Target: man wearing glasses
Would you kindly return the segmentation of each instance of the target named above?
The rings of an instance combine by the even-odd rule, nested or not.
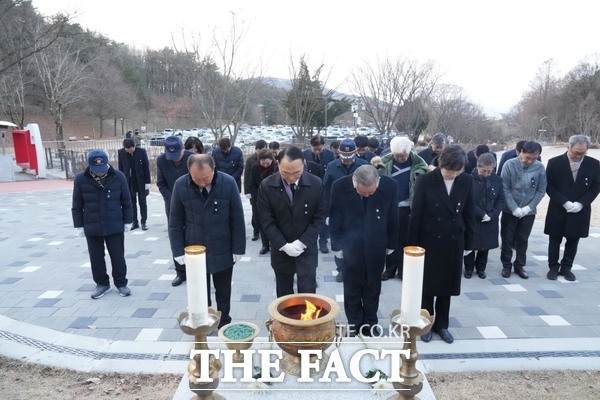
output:
[[[549,235],[548,256],[549,271],[546,276],[550,280],[556,280],[558,275],[562,275],[567,281],[575,281],[576,277],[571,271],[580,238],[588,237],[591,214],[591,204],[600,192],[600,162],[593,158],[585,156],[591,143],[589,137],[584,135],[575,135],[570,138],[567,152],[549,160],[546,172],[548,185],[547,190],[550,200],[545,221],[544,233]],[[563,238],[566,238],[563,256],[559,263],[560,246]]]
[[[524,268],[526,261],[526,253],[528,245],[528,240],[534,223],[537,206],[545,194],[547,183],[545,169],[542,163],[537,160],[542,150],[540,143],[529,141],[524,144],[519,156],[506,162],[502,170],[502,177],[505,202],[501,219],[501,248],[502,276],[506,278],[510,277],[513,267],[515,273],[524,279],[528,279],[528,275]],[[513,248],[516,253],[516,259],[512,261]]]
[[[324,191],[321,179],[309,173],[304,173],[304,157],[300,149],[290,145],[283,152],[278,172],[264,179],[259,186],[257,207],[260,224],[270,244],[271,252],[271,265],[275,273],[277,298],[294,293],[294,276],[297,276],[297,293],[316,293],[316,270],[318,263],[317,238],[325,222],[327,212],[323,195]]]

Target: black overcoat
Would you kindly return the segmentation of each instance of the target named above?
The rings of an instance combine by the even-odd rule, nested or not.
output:
[[[504,205],[504,194],[501,177],[494,173],[487,178],[480,176],[475,168],[472,173],[473,181],[473,194],[475,210],[475,215],[474,232],[475,230],[473,249],[478,250],[487,250],[499,247],[499,217]],[[483,218],[486,214],[492,219],[487,222],[481,222]]]
[[[408,245],[416,245],[425,249],[423,295],[430,296],[448,296],[460,294],[463,260],[463,250],[468,249],[473,249],[474,225],[473,181],[470,175],[463,173],[456,177],[451,191],[448,195],[440,169],[436,169],[431,172],[420,176],[417,181],[411,211],[409,226]]]
[[[131,157],[129,155],[124,148],[118,150],[118,169],[125,174],[129,185],[130,191],[147,195],[148,193],[145,188],[145,185],[151,183],[151,179],[150,172],[148,155],[145,149],[137,146]],[[133,180],[130,174],[135,173],[136,188],[132,187]]]
[[[348,279],[354,279],[365,280],[369,283],[380,279],[385,265],[386,249],[395,249],[399,233],[399,225],[397,191],[396,182],[388,176],[381,176],[378,187],[374,193],[368,199],[364,208],[363,200],[354,187],[351,175],[335,181],[332,186],[329,219],[331,238],[331,247],[333,251],[343,250],[345,274]]]
[[[304,172],[299,180],[292,204],[285,190],[280,173],[277,172],[262,181],[259,188],[257,205],[260,224],[270,243],[271,251],[271,262],[273,271],[288,274],[294,273],[301,268],[316,268],[318,264],[318,255],[317,238],[325,221],[327,215],[325,202],[323,196],[324,191],[321,179],[311,174]],[[307,247],[299,257],[290,257],[283,251],[278,250],[288,243],[293,242],[298,239]]]
[[[576,182],[573,178],[567,153],[562,154],[549,160],[546,168],[547,182],[547,193],[550,199],[545,221],[544,233],[549,235],[572,238],[583,238],[588,236],[591,216],[591,204],[600,192],[600,163],[597,159],[585,156],[578,171]],[[579,202],[584,206],[579,213],[567,213],[563,206],[566,201]]]

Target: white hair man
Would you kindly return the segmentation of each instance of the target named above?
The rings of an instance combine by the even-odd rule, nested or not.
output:
[[[395,276],[397,271],[399,277],[401,280],[403,272],[403,258],[400,253],[402,248],[406,246],[410,213],[414,187],[417,177],[427,172],[427,164],[413,149],[413,143],[407,136],[397,136],[392,139],[390,145],[391,152],[380,159],[377,167],[382,175],[390,176],[396,182],[398,201],[398,208],[400,232],[397,245],[394,248],[395,251],[386,257],[386,268],[381,277],[382,280],[387,280]]]

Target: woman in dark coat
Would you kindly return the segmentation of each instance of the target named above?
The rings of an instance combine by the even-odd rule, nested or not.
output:
[[[486,275],[485,271],[487,263],[489,249],[497,248],[499,245],[498,234],[499,236],[499,216],[504,204],[504,194],[502,186],[502,180],[494,171],[496,164],[495,158],[492,153],[483,153],[477,159],[477,166],[472,170],[473,184],[473,193],[475,209],[474,242],[473,247],[474,251],[468,254],[464,258],[464,277],[470,279],[475,269],[478,275],[481,279],[485,279]]]
[[[250,201],[252,208],[252,217],[254,220],[252,223],[253,226],[260,226],[258,219],[257,201],[258,197],[258,191],[262,180],[272,175],[278,171],[277,163],[271,150],[266,148],[264,148],[258,151],[256,164],[252,166],[250,173],[250,183],[249,181],[251,197]],[[259,228],[260,235],[262,243],[262,247],[258,254],[264,255],[270,250],[269,242],[262,228]]]
[[[460,295],[464,249],[473,249],[474,221],[473,180],[470,175],[462,173],[467,161],[465,153],[459,145],[448,145],[442,151],[439,157],[439,167],[428,173],[420,176],[416,183],[409,224],[408,245],[420,246],[426,250],[425,258],[422,307],[428,310],[431,315],[435,314],[435,321],[431,331],[421,337],[424,342],[431,341],[432,331],[440,335],[442,339],[448,343],[453,343],[453,338],[448,330],[450,303],[451,296]]]

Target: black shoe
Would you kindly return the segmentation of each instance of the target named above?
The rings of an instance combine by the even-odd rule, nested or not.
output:
[[[424,342],[430,342],[432,338],[432,332],[431,330],[425,334],[421,336],[421,340]]]
[[[561,269],[560,274],[561,275],[568,281],[575,281],[576,279],[575,275],[569,270],[567,270]]]
[[[253,241],[257,241],[259,238],[259,233],[254,233],[251,239]]]
[[[478,271],[477,273],[480,279],[485,279],[487,275],[486,274],[484,271]]]
[[[464,271],[464,276],[466,279],[470,279],[472,276],[473,272],[471,271]]]
[[[547,274],[547,279],[552,280],[557,280],[558,274],[559,274],[558,270],[554,269],[550,269],[548,273]]]
[[[131,231],[136,229],[140,227],[137,221],[133,223],[132,224],[130,228]]]
[[[394,275],[389,274],[388,272],[384,272],[381,276],[381,280],[384,281],[386,281],[393,277]]]
[[[510,267],[506,267],[502,269],[502,274],[501,272],[502,277],[507,278],[509,278],[511,275],[511,269]]]
[[[454,339],[450,332],[446,329],[442,329],[440,330],[436,330],[436,332],[442,339],[444,341],[449,344],[453,343]]]
[[[262,255],[263,255],[270,251],[270,247],[268,246],[264,246],[260,249],[259,254]]]
[[[176,287],[177,286],[181,285],[185,280],[186,282],[186,278],[185,276],[177,275],[173,281],[172,282],[172,286]]]
[[[324,254],[328,254],[329,252],[329,250],[326,244],[322,246],[320,246],[320,252]]]
[[[146,224],[147,223],[141,223],[141,229],[145,231],[149,229],[148,228]]]
[[[343,282],[344,277],[342,272],[340,271],[339,271],[335,278],[336,282]]]
[[[516,270],[515,268],[515,273],[523,279],[528,279],[529,277],[529,276],[523,268],[517,268]]]

